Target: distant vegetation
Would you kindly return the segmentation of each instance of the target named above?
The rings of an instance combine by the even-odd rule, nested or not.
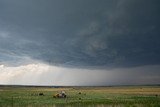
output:
[[[76,106],[82,107],[86,106],[101,107],[107,106],[112,107],[112,106],[117,107],[115,106],[122,107],[160,107],[160,86],[141,86],[111,87],[58,87],[54,88],[50,87],[11,87],[7,86],[5,87],[0,87],[0,107],[57,107],[61,106],[64,107],[64,105],[68,107],[78,107]],[[66,98],[55,98],[54,96],[58,93],[62,92],[60,91],[65,91],[66,93]]]

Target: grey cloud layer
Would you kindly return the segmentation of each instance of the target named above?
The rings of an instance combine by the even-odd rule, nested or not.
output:
[[[118,67],[127,67],[134,66],[149,65],[160,64],[160,41],[159,43],[160,37],[160,14],[159,16],[160,7],[159,9],[160,1],[156,0],[143,0],[139,1],[133,0],[100,0],[102,1],[94,0],[66,0],[22,0],[0,0],[0,63],[9,63],[13,64],[16,61],[22,62],[28,57],[32,59],[40,60],[46,62],[50,64],[68,66],[84,67],[95,66]]]

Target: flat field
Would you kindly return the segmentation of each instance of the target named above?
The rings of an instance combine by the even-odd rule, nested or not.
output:
[[[65,107],[95,107],[160,107],[160,86],[127,86],[107,87],[55,87],[57,88],[51,87],[24,87],[2,86],[4,87],[0,87],[0,107]],[[65,91],[67,96],[67,98],[53,98],[53,96],[61,91]],[[44,96],[39,96],[39,92],[44,94]]]

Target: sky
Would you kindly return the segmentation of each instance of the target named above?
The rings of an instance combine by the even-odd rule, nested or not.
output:
[[[160,0],[0,0],[0,84],[19,85],[76,85],[95,86],[118,85],[131,85],[154,84],[160,84],[160,4]]]

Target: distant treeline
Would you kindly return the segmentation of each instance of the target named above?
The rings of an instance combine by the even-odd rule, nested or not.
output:
[[[132,86],[133,87],[137,87],[138,86],[139,87],[144,86],[142,87],[149,86],[160,86],[160,84],[150,84],[152,85],[148,84],[150,85],[117,85],[103,86],[52,86],[38,85],[0,85],[0,87],[14,87],[12,88],[16,87],[14,88],[21,87],[33,87],[37,88],[35,87],[40,88],[44,88],[42,87],[47,88],[81,88],[85,87],[88,88],[86,87],[90,88],[103,87],[128,87]]]

